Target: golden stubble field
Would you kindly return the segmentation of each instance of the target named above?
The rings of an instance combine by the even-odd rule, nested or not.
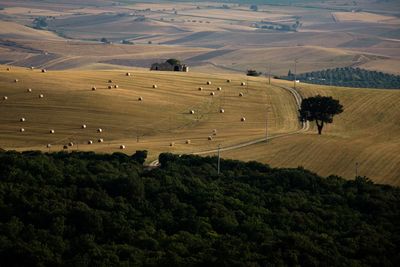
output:
[[[344,112],[334,118],[334,123],[325,126],[322,136],[318,136],[313,124],[309,132],[284,138],[272,140],[271,142],[247,147],[239,151],[224,152],[223,156],[248,160],[256,160],[268,163],[274,166],[296,167],[301,166],[323,175],[335,174],[350,178],[355,176],[356,163],[360,164],[358,170],[360,175],[365,175],[377,182],[400,186],[400,90],[383,90],[343,88],[303,84],[299,84],[298,90],[305,98],[318,94],[333,97],[340,100],[344,107]],[[275,81],[275,84],[292,85],[292,83],[281,81]]]
[[[214,149],[220,144],[225,147],[263,138],[267,119],[269,136],[298,131],[297,110],[293,96],[279,86],[292,86],[289,82],[274,80],[272,86],[267,85],[265,78],[249,78],[242,75],[222,73],[195,73],[151,72],[144,69],[52,71],[45,73],[35,70],[13,67],[8,72],[5,65],[0,70],[0,147],[4,149],[56,151],[63,150],[64,145],[73,142],[74,146],[68,147],[68,151],[79,150],[109,153],[118,151],[130,154],[142,149],[149,150],[149,161],[154,160],[160,152],[191,153]],[[303,166],[322,175],[336,174],[349,178],[354,177],[356,161],[359,163],[359,174],[367,176],[377,182],[399,185],[400,147],[400,92],[396,90],[353,89],[300,84],[297,89],[305,97],[317,94],[330,95],[342,102],[346,111],[334,119],[334,123],[325,128],[322,136],[317,135],[313,125],[308,132],[278,138],[262,143],[235,150],[221,152],[224,158],[262,161],[274,167],[292,167]],[[126,146],[124,150],[119,149],[121,145]],[[108,89],[109,85],[119,87]],[[98,127],[102,129],[102,133],[97,132]],[[126,76],[126,72],[131,72],[131,76]],[[86,143],[90,140],[94,142],[90,145]],[[98,144],[100,138],[105,141]],[[88,128],[82,129],[84,123]],[[21,122],[22,117],[27,121]]]
[[[285,90],[266,86],[265,78],[248,79],[240,75],[216,75],[166,72],[166,73],[137,70],[131,72],[132,76],[126,76],[126,70],[102,71],[50,71],[43,73],[38,70],[31,70],[20,68],[12,68],[9,72],[4,66],[0,72],[1,112],[0,148],[21,150],[32,149],[47,150],[46,145],[51,144],[51,151],[62,150],[64,145],[72,141],[75,145],[68,150],[92,150],[100,152],[108,152],[119,151],[120,144],[126,146],[125,153],[132,153],[138,149],[149,149],[151,159],[155,159],[160,151],[169,151],[179,153],[188,153],[215,148],[219,144],[226,146],[259,138],[265,136],[266,103],[269,107],[268,126],[272,134],[292,131],[298,128],[294,100]],[[104,138],[104,143],[96,143],[100,138]],[[83,124],[87,125],[87,129],[80,129]],[[107,89],[111,86],[118,85],[118,88]],[[90,140],[94,141],[92,145],[86,144]],[[97,132],[98,127],[102,129],[102,133]],[[207,85],[206,81],[211,81],[212,85]],[[92,86],[96,86],[96,90],[92,91]],[[39,94],[43,94],[44,98],[39,98]],[[226,79],[232,79],[229,84]],[[247,86],[241,86],[242,81]],[[240,121],[244,116],[245,122]],[[21,122],[22,117],[27,121]],[[50,130],[56,131],[51,135]],[[8,99],[2,100],[5,95]],[[19,132],[22,127],[25,131]],[[207,140],[210,135],[212,140]]]

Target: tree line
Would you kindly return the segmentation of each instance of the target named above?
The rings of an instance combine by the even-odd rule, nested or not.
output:
[[[281,78],[293,81],[295,78],[302,82],[316,84],[338,86],[348,87],[365,88],[399,89],[400,89],[400,75],[395,75],[381,72],[349,67],[343,68],[327,69],[325,70],[308,72],[295,75],[290,69],[288,75]]]
[[[378,185],[363,177],[347,180],[337,176],[321,177],[300,167],[295,169],[280,169],[256,162],[243,162],[232,160],[221,160],[222,174],[218,175],[216,168],[217,158],[167,154],[160,154],[161,168],[148,169],[142,165],[147,155],[144,150],[130,156],[118,152],[110,155],[90,152],[72,152],[44,153],[32,151],[23,153],[11,152],[0,152],[0,258],[2,266],[266,266],[398,266],[400,262],[400,189],[386,185]]]

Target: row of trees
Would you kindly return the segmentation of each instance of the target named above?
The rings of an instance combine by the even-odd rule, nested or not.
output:
[[[359,68],[345,67],[346,68],[325,69],[327,70],[316,71],[299,74],[296,75],[296,79],[302,82],[325,85],[329,85],[349,87],[374,88],[395,89],[400,89],[400,76],[376,71],[371,71]],[[281,78],[291,80],[295,80],[295,75],[289,70],[288,75]]]
[[[100,155],[92,153],[63,153],[43,154],[39,152],[0,152],[0,257],[2,266],[265,266],[322,266],[398,266],[400,259],[400,189],[389,186],[376,185],[362,176],[348,181],[336,176],[321,177],[302,168],[292,169],[275,169],[261,163],[221,160],[222,175],[217,174],[215,157],[177,156],[170,154],[160,154],[161,168],[146,170],[142,165],[147,152],[137,152],[133,157],[118,153],[110,155]]]

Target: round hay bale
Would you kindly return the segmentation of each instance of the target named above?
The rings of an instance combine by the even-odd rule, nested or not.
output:
[[[93,141],[92,140],[88,140],[87,144],[89,145],[93,144]]]
[[[42,73],[46,73],[48,71],[46,69],[42,69],[41,71]]]
[[[68,145],[69,146],[71,147],[75,145],[74,144],[73,142],[69,142]]]
[[[55,132],[56,131],[52,129],[48,132],[51,134],[54,134]]]
[[[211,85],[212,84],[211,81],[207,81],[206,83],[207,85]]]
[[[120,87],[118,85],[114,85],[114,89],[115,87],[116,89]]]
[[[112,83],[113,81],[112,80],[108,80],[108,83]]]
[[[44,95],[43,94],[39,94],[39,98],[44,98]]]
[[[131,73],[127,72],[126,75],[127,76],[131,76]]]
[[[213,135],[216,136],[217,134],[217,129],[213,129]]]
[[[81,127],[81,129],[86,129],[87,127],[87,125],[86,124],[82,124]]]
[[[64,144],[63,149],[68,149],[68,147],[69,146],[65,145]]]
[[[9,71],[10,71],[10,68],[8,66],[6,70]]]
[[[103,143],[104,142],[103,138],[102,138],[98,139],[99,144],[100,143]]]
[[[14,80],[15,84],[16,83],[20,81],[17,79]]]
[[[198,90],[201,91],[203,90],[203,87],[199,87]]]
[[[225,111],[225,110],[221,108],[219,112],[222,113],[226,112]]]
[[[190,113],[191,114],[195,114],[195,111],[194,110],[190,110],[189,114]]]
[[[229,83],[232,81],[229,79],[227,79],[226,82]]]
[[[175,145],[174,141],[173,143],[172,141],[170,144],[171,147]]]
[[[51,144],[47,144],[46,146],[47,148],[51,148],[52,145]]]
[[[25,122],[26,120],[23,116],[20,120],[20,122]]]
[[[222,90],[222,87],[218,87],[217,90],[220,91]]]
[[[243,116],[241,119],[242,122],[245,122],[246,120],[245,116],[244,118]]]
[[[213,137],[212,136],[208,136],[208,140],[211,141],[213,140]]]
[[[29,87],[27,90],[28,93],[31,93],[32,91],[31,87],[30,89]]]
[[[7,100],[8,98],[9,97],[5,96],[4,95],[3,100]]]
[[[211,92],[210,95],[213,96],[216,94],[213,92]]]
[[[108,89],[112,89],[112,86],[110,85],[109,84]]]
[[[241,82],[241,86],[245,86],[247,84],[245,82]]]
[[[99,128],[97,130],[98,133],[102,133],[103,131],[103,129]]]
[[[24,128],[20,128],[20,132],[25,132],[25,129]]]
[[[241,91],[239,94],[239,97],[242,97],[244,95]]]
[[[140,97],[139,96],[138,101],[143,101],[143,97]]]
[[[92,89],[92,91],[95,91],[97,89],[96,86],[93,86]]]
[[[125,145],[120,145],[120,149],[125,149],[126,148]]]
[[[155,83],[153,86],[154,89],[158,88],[158,87]]]
[[[191,140],[186,140],[185,143],[187,144],[191,144]]]

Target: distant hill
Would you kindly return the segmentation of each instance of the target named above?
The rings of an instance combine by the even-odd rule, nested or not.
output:
[[[394,75],[381,72],[349,67],[329,69],[298,74],[296,75],[296,79],[302,82],[315,84],[326,85],[340,86],[344,87],[367,88],[399,89],[400,89],[400,75]],[[288,75],[281,78],[289,80],[295,80],[295,74],[289,71]]]

